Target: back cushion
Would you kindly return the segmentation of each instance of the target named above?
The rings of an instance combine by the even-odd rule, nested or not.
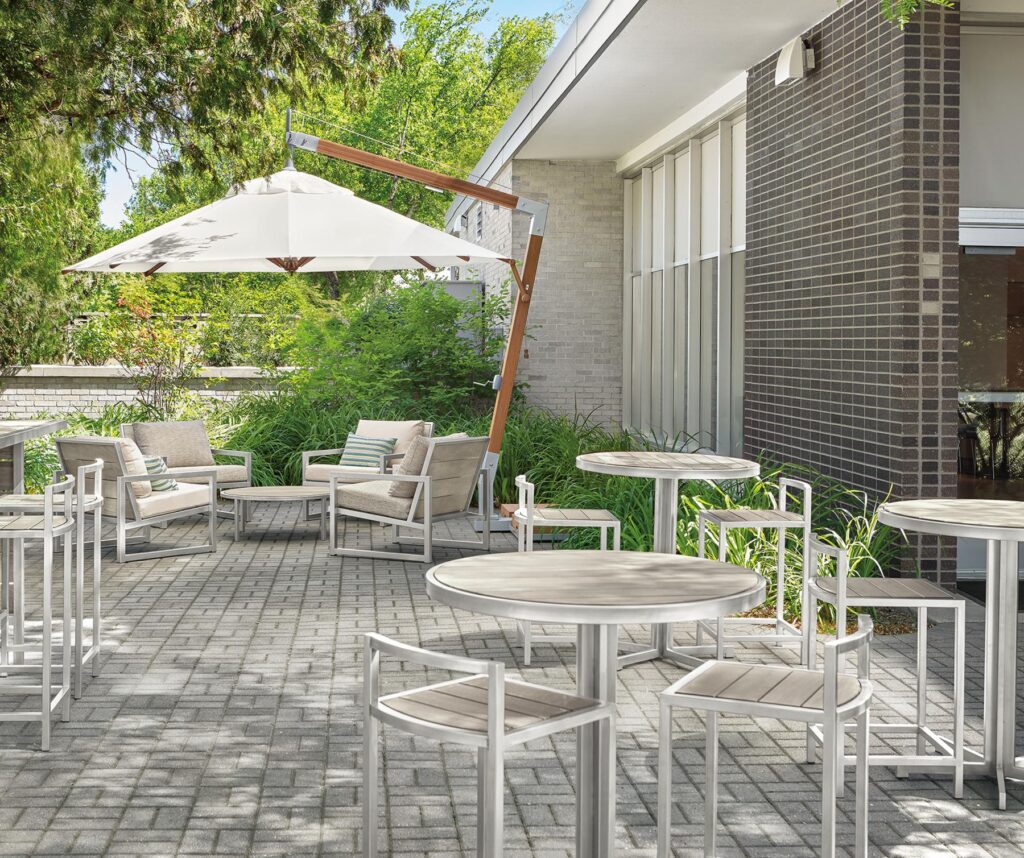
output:
[[[430,439],[421,435],[414,439],[408,450],[398,464],[395,470],[396,474],[417,476],[421,475],[430,443]],[[392,482],[389,488],[389,496],[401,498],[413,498],[417,487],[417,483],[404,481]]]
[[[420,420],[408,421],[386,421],[360,420],[356,429],[356,434],[366,437],[379,438],[393,438],[395,441],[393,453],[406,453],[415,438],[425,434],[425,422]]]
[[[147,455],[155,455],[165,458],[169,467],[194,467],[215,465],[211,447],[203,421],[191,421],[159,422],[133,424],[133,434],[140,450]]]
[[[395,437],[381,438],[363,436],[355,433],[349,433],[339,464],[344,467],[380,467],[382,456],[393,453],[395,445]]]
[[[144,475],[148,473],[144,457],[136,443],[131,440],[122,438],[118,440],[121,445],[125,463],[127,475]],[[132,490],[137,498],[146,498],[152,493],[152,488],[148,481],[131,483]]]

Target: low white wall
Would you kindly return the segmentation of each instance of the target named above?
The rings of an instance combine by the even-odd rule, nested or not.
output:
[[[11,376],[0,380],[0,418],[27,418],[47,413],[56,414],[80,411],[94,417],[106,406],[119,402],[130,402],[136,398],[136,389],[121,366],[89,366],[34,365],[17,369]],[[222,401],[232,401],[248,390],[273,390],[273,382],[262,369],[255,367],[210,367],[201,369],[200,376],[187,385],[201,396]]]

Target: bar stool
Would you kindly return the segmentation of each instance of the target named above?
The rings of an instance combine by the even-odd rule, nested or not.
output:
[[[698,557],[704,557],[707,525],[716,525],[719,530],[719,560],[725,563],[727,551],[727,534],[730,529],[777,529],[778,535],[776,609],[774,618],[747,617],[697,621],[697,644],[702,644],[705,631],[719,644],[718,657],[725,657],[724,644],[747,642],[787,644],[802,646],[805,642],[803,632],[784,618],[784,599],[786,560],[786,533],[789,528],[802,531],[803,537],[802,604],[805,600],[809,563],[809,543],[811,534],[812,486],[805,481],[791,478],[780,478],[779,483],[777,508],[768,510],[744,508],[701,510],[698,515]],[[767,634],[726,634],[722,627],[725,622],[754,626],[774,626],[774,632]],[[790,491],[799,491],[802,495],[801,513],[797,513],[788,508]]]
[[[477,855],[483,858],[499,858],[503,853],[504,749],[601,720],[607,722],[602,734],[602,753],[615,755],[615,704],[556,691],[540,685],[504,679],[504,664],[432,652],[370,633],[365,636],[363,719],[364,743],[363,858],[378,857],[379,796],[378,791],[378,722],[400,729],[411,735],[476,747],[478,788]],[[383,653],[406,662],[470,676],[381,696],[379,686],[380,657]]]
[[[672,709],[679,706],[706,711],[706,778],[704,856],[716,856],[717,787],[719,714],[727,714],[824,724],[824,743],[835,752],[826,755],[822,779],[822,843],[820,856],[832,858],[836,855],[836,808],[838,771],[836,765],[847,723],[855,722],[857,733],[857,768],[854,858],[867,858],[869,713],[872,696],[869,668],[872,621],[867,615],[860,616],[858,633],[825,645],[825,671],[769,665],[751,665],[717,660],[704,663],[660,694],[658,781],[658,858],[671,856],[672,772]],[[843,672],[842,660],[846,654],[856,654],[858,669],[856,677]]]
[[[75,675],[73,693],[75,700],[82,696],[84,665],[91,663],[91,676],[98,676],[102,633],[101,602],[101,569],[102,485],[103,459],[96,459],[92,464],[79,466],[77,470],[73,508],[76,522],[74,624],[75,629],[74,646]],[[84,578],[86,547],[86,520],[89,512],[93,512],[92,593],[92,633],[88,650],[84,644]],[[31,513],[42,514],[45,496],[37,494],[0,495],[0,512]],[[93,479],[92,492],[87,491],[88,480],[91,475]]]
[[[534,485],[526,479],[526,475],[518,475],[514,481],[519,490],[518,507],[513,514],[518,533],[517,545],[520,552],[533,550],[535,528],[539,526],[552,529],[597,528],[600,533],[600,550],[607,550],[609,532],[611,533],[613,550],[620,550],[621,528],[619,520],[609,511],[602,509],[562,509],[547,507],[537,507],[534,502]],[[530,622],[517,622],[517,643],[523,648],[523,664],[528,667],[532,662],[532,642],[575,644],[576,636],[560,635],[533,635]]]
[[[4,653],[0,693],[21,695],[40,694],[40,711],[0,712],[0,721],[39,721],[41,726],[41,749],[48,752],[50,746],[50,724],[53,712],[60,706],[62,722],[70,720],[71,620],[71,541],[68,536],[76,525],[72,509],[72,492],[76,482],[70,475],[63,480],[46,486],[43,497],[42,513],[31,512],[0,516],[0,550],[6,553],[8,543],[13,542],[16,559],[14,566],[15,602],[14,609],[16,623],[23,618],[24,580],[24,541],[39,540],[42,544],[42,640],[38,647],[18,639],[11,643],[5,626],[3,637]],[[52,654],[53,619],[52,600],[53,557],[57,539],[63,539],[63,586],[61,683],[58,687],[52,684],[53,659]],[[24,660],[11,658],[39,650],[41,659],[38,665],[12,662]],[[22,673],[38,673],[40,677],[38,686],[14,681]],[[15,627],[23,630],[23,622]]]
[[[936,584],[922,579],[863,578],[849,575],[848,551],[812,539],[808,600],[805,623],[809,669],[815,667],[818,602],[822,601],[835,606],[837,622],[837,639],[842,640],[846,634],[845,621],[848,608],[879,607],[908,608],[917,612],[917,661],[916,718],[914,723],[875,723],[872,728],[875,734],[915,735],[916,739],[916,754],[869,754],[868,766],[897,766],[901,772],[909,768],[927,768],[954,769],[954,797],[963,798],[964,738],[965,600]],[[927,726],[927,621],[929,608],[953,609],[955,625],[953,695],[954,718],[952,743]],[[807,762],[815,762],[815,746],[823,741],[822,728],[810,723],[807,732]],[[835,576],[817,576],[819,558],[823,555],[832,558],[836,568]],[[843,769],[853,758],[843,753],[840,744],[836,763],[839,776],[839,795],[843,794]],[[938,753],[926,755],[926,745],[931,745]]]

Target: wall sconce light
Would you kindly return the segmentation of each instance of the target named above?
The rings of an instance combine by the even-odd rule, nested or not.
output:
[[[801,38],[796,38],[785,46],[780,53],[776,68],[775,79],[775,86],[791,83],[804,78],[816,67],[814,50],[809,42]]]

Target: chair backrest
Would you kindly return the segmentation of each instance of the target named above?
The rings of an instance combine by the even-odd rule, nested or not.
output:
[[[480,474],[489,441],[487,436],[469,437],[435,438],[430,441],[422,473],[431,478],[431,513],[433,517],[468,511]],[[422,483],[417,489],[412,508],[415,512],[415,519],[422,519]]]
[[[213,466],[214,460],[211,446],[203,421],[165,421],[120,425],[121,437],[135,441],[144,455],[161,455],[170,467],[178,467]]]
[[[837,601],[845,603],[846,597],[847,580],[849,572],[849,562],[848,551],[843,547],[832,546],[823,542],[816,536],[812,536],[809,541],[808,562],[808,577],[812,580],[819,575],[819,568],[820,558],[824,556],[832,558],[835,564],[836,590]],[[840,628],[840,624],[837,617],[837,633]],[[845,621],[841,627],[845,631]]]
[[[55,441],[58,454],[65,472],[71,474],[83,469],[95,468],[98,462],[100,466],[97,473],[99,493],[103,498],[103,515],[117,516],[117,477],[128,475],[121,444],[117,438],[99,437],[57,437]],[[126,515],[129,519],[139,517],[134,492],[128,491],[126,495]]]
[[[807,482],[799,479],[782,477],[779,481],[779,493],[778,508],[783,511],[787,510],[790,491],[802,493],[801,511],[806,525],[810,526],[811,518],[812,496],[812,486]]]
[[[64,475],[64,479],[56,479],[44,487],[44,502],[43,506],[44,532],[52,531],[55,516],[59,516],[67,520],[71,520],[73,513],[72,496],[76,483],[76,478],[69,473]]]
[[[434,426],[433,422],[417,421],[394,421],[366,420],[360,419],[354,433],[367,437],[376,438],[397,438],[393,453],[405,453],[416,437],[421,435],[430,438],[433,434]]]
[[[461,673],[486,676],[488,680],[487,718],[489,741],[494,742],[504,731],[504,665],[500,663],[435,652],[399,642],[376,633],[366,633],[364,651],[364,712],[368,715],[371,708],[376,706],[380,696],[379,678],[381,653],[392,656],[402,662],[416,664],[426,667]]]
[[[518,506],[517,513],[525,517],[527,521],[532,521],[533,516],[535,488],[534,484],[528,481],[525,475],[518,475],[515,479],[515,484],[518,489]]]
[[[858,617],[858,631],[851,635],[840,636],[834,641],[826,643],[824,649],[824,711],[828,713],[837,710],[838,678],[844,668],[843,663],[846,656],[855,654],[857,661],[857,675],[862,682],[870,679],[870,649],[873,636],[873,622],[869,615],[861,613]]]

